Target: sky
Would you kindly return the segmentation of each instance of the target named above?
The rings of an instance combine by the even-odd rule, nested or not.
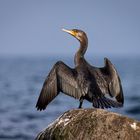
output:
[[[74,38],[61,30],[62,28],[71,29],[75,28],[80,29],[86,32],[88,37],[89,43],[89,47],[87,53],[87,55],[140,55],[140,0],[69,0],[71,1],[62,0],[56,1],[58,0],[0,0],[0,55],[11,56],[35,56],[62,55],[74,55],[79,46],[78,41]]]

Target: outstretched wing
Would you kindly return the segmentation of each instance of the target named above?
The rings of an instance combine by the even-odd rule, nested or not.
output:
[[[63,62],[59,61],[53,67],[45,81],[36,105],[37,109],[40,110],[44,110],[46,107],[59,93],[61,91],[66,94],[75,98],[80,99],[81,95],[81,94],[76,81],[75,78],[75,70],[70,68],[66,65]]]
[[[46,79],[44,83],[39,97],[36,105],[37,110],[44,110],[49,103],[59,94],[59,90],[57,84],[58,86],[56,71],[56,65],[54,65],[52,69]]]
[[[105,63],[104,72],[105,70],[108,74],[106,75],[108,75],[109,85],[108,83],[109,92],[110,96],[115,97],[117,101],[123,104],[124,103],[124,99],[122,87],[120,78],[117,72],[117,71],[109,59],[106,58],[104,59]]]
[[[62,62],[59,62],[59,68],[57,70],[58,84],[60,91],[64,93],[77,99],[81,99],[80,98],[82,95],[81,91],[76,80],[77,76],[75,69],[72,69]]]
[[[118,74],[115,68],[109,59],[105,58],[104,61],[105,62],[105,66],[102,68],[98,68],[100,69],[99,73],[100,71],[100,76],[102,77],[100,82],[97,82],[100,89],[101,89],[102,93],[107,94],[108,94],[112,97],[115,97],[118,102],[122,104],[124,103],[124,100],[122,87],[120,79]]]

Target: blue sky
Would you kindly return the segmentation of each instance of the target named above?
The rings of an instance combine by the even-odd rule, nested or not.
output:
[[[87,33],[89,40],[89,47],[86,55],[140,55],[140,1],[138,0],[72,0],[68,1],[64,0],[55,1],[51,0],[0,0],[0,55],[12,55],[16,56],[25,55],[25,56],[36,55],[42,56],[43,55],[73,55],[78,48],[79,44],[74,38],[67,34],[61,31],[62,28],[70,29],[74,28],[78,28],[83,30]]]

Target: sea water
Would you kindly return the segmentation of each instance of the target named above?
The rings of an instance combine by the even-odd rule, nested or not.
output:
[[[54,57],[51,56],[47,57],[1,57],[0,60],[0,140],[30,140],[35,138],[40,131],[46,127],[50,123],[63,113],[68,110],[73,109],[78,107],[79,101],[72,98],[61,93],[50,103],[45,111],[37,111],[35,107],[41,89],[44,81],[48,73],[52,67],[55,62],[60,59],[65,62],[68,66],[74,67],[73,58],[61,57]],[[140,57],[131,58],[127,57],[111,57],[110,59],[117,69],[121,79],[124,93],[125,101],[123,108],[111,109],[111,111],[117,112],[133,118],[139,120],[140,120]],[[89,57],[88,60],[90,63],[100,67],[103,66],[103,57],[99,58]],[[84,100],[83,108],[92,107],[92,104]]]

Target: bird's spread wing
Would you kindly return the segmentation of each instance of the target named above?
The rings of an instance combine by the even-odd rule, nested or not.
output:
[[[110,76],[109,89],[109,94],[117,99],[117,101],[123,104],[124,102],[123,92],[121,83],[120,78],[115,68],[111,62],[111,61],[106,58],[105,59],[105,68],[108,72]]]
[[[39,110],[44,110],[49,103],[57,96],[59,92],[57,84],[58,84],[57,82],[56,67],[55,65],[50,72],[44,83],[39,97],[36,105],[38,111]]]
[[[100,71],[97,71],[100,73],[96,74],[100,76],[99,79],[101,80],[97,80],[97,82],[98,86],[104,95],[107,94],[108,94],[112,97],[115,97],[118,102],[122,104],[123,104],[124,100],[122,88],[121,82],[118,74],[115,68],[109,59],[105,58],[104,60],[105,62],[105,66],[103,68],[99,68]]]
[[[80,99],[81,95],[80,91],[78,87],[77,83],[75,79],[75,75],[74,70],[70,68],[62,62],[60,61],[56,63],[50,72],[48,76],[43,85],[43,87],[42,89],[36,105],[37,109],[40,110],[45,109],[46,107],[59,93],[61,91],[66,94],[75,98]]]
[[[77,99],[81,99],[80,98],[82,95],[82,93],[81,93],[76,80],[76,74],[74,69],[72,69],[62,62],[61,61],[59,68],[57,72],[58,80],[60,91],[64,93]]]

